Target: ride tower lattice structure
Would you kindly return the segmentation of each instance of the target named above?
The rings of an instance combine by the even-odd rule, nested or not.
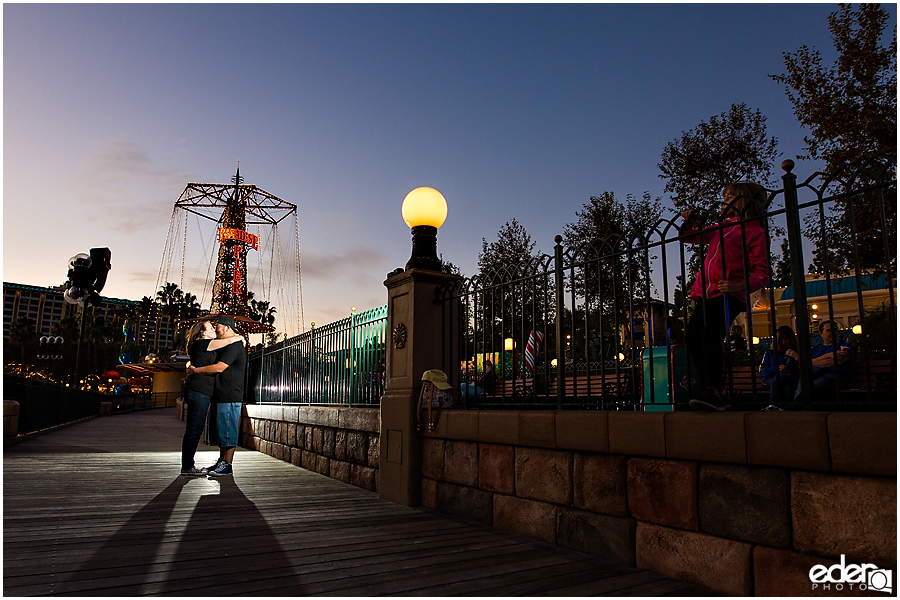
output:
[[[188,285],[202,282],[201,307],[209,297],[209,314],[199,318],[214,320],[220,316],[232,316],[244,335],[273,332],[274,327],[250,318],[248,272],[253,271],[252,250],[258,257],[258,267],[255,271],[255,284],[262,286],[262,296],[279,307],[280,320],[288,336],[296,335],[305,330],[303,318],[297,207],[254,185],[244,183],[239,166],[230,184],[188,183],[175,203],[157,285],[170,282],[173,262],[180,252],[181,262],[181,288],[185,289],[185,257],[188,253],[187,237],[189,216],[196,215],[204,255],[210,257],[205,278],[198,273],[187,277]],[[293,215],[293,253],[283,248],[285,235],[279,235],[279,229]],[[202,222],[216,222],[215,235],[204,242]],[[296,295],[293,299],[287,289],[294,279]],[[215,253],[209,252],[208,245],[214,241],[218,246]],[[209,278],[213,256],[215,256],[215,275]],[[264,266],[263,259],[268,252],[269,266]],[[199,319],[181,319],[182,324]],[[285,265],[294,257],[296,265]]]

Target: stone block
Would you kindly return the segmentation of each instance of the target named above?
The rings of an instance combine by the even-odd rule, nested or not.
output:
[[[432,479],[424,478],[422,480],[422,505],[423,507],[435,510],[437,509],[437,498],[438,482]]]
[[[620,455],[598,454],[588,454],[576,452],[573,459],[573,505],[592,512],[623,517],[628,515],[627,494],[627,458]]]
[[[776,548],[789,548],[791,544],[790,485],[790,473],[784,469],[735,465],[705,464],[700,466],[698,491],[699,499],[699,523],[702,531],[719,536],[767,545]]]
[[[290,461],[292,465],[297,466],[301,466],[302,450],[298,448],[294,447],[290,449]]]
[[[628,506],[632,516],[642,521],[690,530],[697,530],[699,526],[697,491],[697,462],[634,458],[629,458],[627,464]]]
[[[305,425],[305,436],[304,449],[310,451],[314,451],[313,442],[313,434],[315,427],[310,425]]]
[[[347,438],[347,459],[349,462],[361,465],[366,465],[368,461],[368,437],[366,433],[354,431],[348,431]]]
[[[493,518],[493,494],[467,486],[462,486],[444,482],[437,482],[436,510],[491,526]]]
[[[380,435],[374,433],[369,435],[368,444],[369,442],[368,453],[368,458],[367,465],[378,469],[380,460]]]
[[[330,460],[326,457],[321,455],[317,455],[316,460],[315,472],[325,475],[328,475],[330,471]]]
[[[519,445],[540,448],[556,448],[556,432],[555,411],[521,411],[519,415]]]
[[[517,445],[519,441],[519,426],[518,411],[472,411],[479,412],[479,424],[478,439],[482,442],[511,445]]]
[[[827,426],[827,413],[805,412],[752,412],[744,414],[748,463],[755,465],[784,467],[794,469],[821,471],[830,471],[830,467]]]
[[[422,473],[423,477],[435,480],[443,480],[445,447],[445,441],[438,439],[423,438],[422,443]]]
[[[440,421],[446,420],[446,435],[448,439],[459,440],[474,441],[478,441],[479,421],[479,411],[457,410],[447,410],[441,412]]]
[[[492,492],[515,495],[515,451],[513,446],[482,443],[479,444],[478,479],[480,489]]]
[[[358,464],[352,464],[350,468],[350,484],[373,492],[377,492],[377,470],[373,468]]]
[[[636,533],[636,566],[675,579],[702,585],[720,593],[736,596],[753,596],[753,585],[751,544],[729,540],[695,532],[672,529],[648,523],[638,522]]]
[[[268,455],[270,451],[269,448],[270,442],[264,439],[260,439],[258,451],[264,454]]]
[[[276,427],[275,442],[282,445],[286,443],[287,439],[287,423],[283,422],[276,422]]]
[[[312,451],[319,455],[323,454],[324,438],[324,428],[320,426],[313,426],[312,447]]]
[[[443,480],[452,483],[473,487],[478,487],[478,444],[474,442],[446,440],[444,450]]]
[[[602,558],[620,564],[635,565],[635,543],[636,521],[631,518],[622,518],[596,514],[591,512],[560,507],[557,534],[557,545]]]
[[[305,448],[306,438],[306,425],[299,423],[296,426],[296,447],[301,448],[301,449]]]
[[[376,408],[341,408],[339,415],[338,426],[343,429],[352,430],[370,433],[377,433],[380,429],[380,411]]]
[[[665,429],[666,457],[674,459],[716,461],[714,462],[745,464],[747,460],[744,414],[740,412],[711,413],[683,412],[674,412],[664,413]]]
[[[272,456],[280,460],[285,460],[286,450],[290,450],[287,446],[283,444],[273,443],[270,448]],[[289,459],[289,452],[287,452],[288,457]]]
[[[547,542],[551,544],[556,544],[556,528],[558,509],[556,505],[510,496],[495,494],[493,500],[493,526]]]
[[[297,446],[297,423],[288,423],[287,426],[286,442],[285,442],[288,446],[295,447]]]
[[[347,430],[343,429],[335,430],[335,459],[342,461],[347,461]]]
[[[332,460],[330,463],[330,467],[329,476],[332,478],[346,483],[350,483],[350,463],[344,462],[345,461]]]
[[[802,472],[792,472],[792,509],[795,549],[814,554],[835,557],[845,554],[850,562],[867,561],[883,566],[896,564],[897,534],[897,507],[896,480]]]
[[[301,456],[301,467],[310,471],[315,471],[316,465],[316,461],[317,455],[312,452],[303,449]]]
[[[287,423],[296,425],[298,422],[299,407],[295,406],[283,406],[282,409],[283,414],[282,419]]]
[[[325,428],[323,432],[323,454],[329,458],[335,458],[335,429],[331,428]]]
[[[556,413],[555,421],[556,427],[556,447],[560,449],[587,452],[601,452],[605,453],[609,451],[609,436],[608,421],[609,411],[561,411]]]
[[[338,428],[341,409],[336,407],[308,406],[307,418],[309,423],[323,427],[327,427]]]
[[[897,477],[897,413],[835,413],[828,416],[828,433],[831,449],[832,467],[835,472]]]
[[[567,505],[572,503],[572,452],[532,448],[517,447],[515,451],[515,487],[517,496],[545,502]]]
[[[662,458],[666,457],[664,418],[666,413],[658,412],[636,412],[616,411],[608,413],[609,445],[609,453],[628,455],[658,457]]]

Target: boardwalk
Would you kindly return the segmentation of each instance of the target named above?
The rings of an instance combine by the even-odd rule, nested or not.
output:
[[[236,475],[219,479],[177,477],[183,424],[174,418],[174,408],[99,418],[20,443],[4,452],[3,493],[4,595],[275,595],[400,596],[500,595],[611,596],[712,595],[709,590],[543,543],[529,538],[422,509],[405,507],[380,500],[376,495],[255,452],[239,450],[235,457]],[[199,465],[211,464],[216,454],[201,444]]]

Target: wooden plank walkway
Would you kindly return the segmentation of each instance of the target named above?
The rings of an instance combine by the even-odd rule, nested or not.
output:
[[[410,508],[383,501],[374,494],[253,451],[237,450],[234,476],[217,479],[179,477],[182,425],[171,408],[94,419],[16,444],[4,451],[3,484],[3,593],[8,596],[54,595],[127,596],[143,595],[432,596],[468,595],[485,596],[657,596],[718,595],[703,587],[677,581],[422,508]],[[197,465],[210,465],[218,453],[201,443]]]

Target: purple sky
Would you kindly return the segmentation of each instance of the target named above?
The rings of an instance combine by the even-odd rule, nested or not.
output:
[[[321,324],[386,302],[385,275],[408,260],[411,240],[399,210],[408,191],[423,184],[439,189],[448,201],[449,215],[438,236],[439,251],[469,275],[475,274],[482,237],[492,242],[503,223],[517,218],[545,252],[590,196],[612,191],[623,200],[626,194],[664,196],[657,166],[664,146],[685,131],[741,102],[762,111],[785,159],[801,154],[803,133],[782,88],[767,76],[784,72],[782,54],[808,44],[821,50],[828,65],[835,58],[826,19],[837,5],[810,4],[478,5],[229,5],[5,4],[3,8],[4,108],[4,281],[50,286],[65,281],[67,258],[92,247],[110,246],[113,266],[103,295],[132,299],[154,294],[174,202],[188,182],[228,183],[239,158],[244,180],[298,206],[305,323]],[[208,259],[199,252],[186,258],[186,273],[204,275]],[[795,172],[805,176],[813,167],[799,162]],[[275,323],[293,335],[301,326]]]

